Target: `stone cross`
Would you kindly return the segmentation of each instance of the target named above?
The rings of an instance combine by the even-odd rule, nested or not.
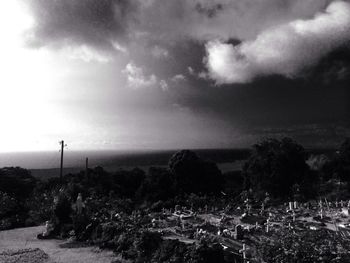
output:
[[[269,232],[269,228],[270,220],[269,217],[266,222],[266,233],[268,233]]]
[[[247,250],[246,245],[244,242],[243,245],[242,249],[239,250],[239,253],[242,253],[242,255],[244,262],[247,260],[246,254]]]
[[[341,208],[343,208],[343,200],[340,201]]]
[[[320,218],[323,219],[323,210],[321,206],[320,213]]]
[[[293,222],[295,222],[296,216],[294,209],[292,214],[293,218]]]
[[[297,201],[294,201],[294,209],[297,209]]]

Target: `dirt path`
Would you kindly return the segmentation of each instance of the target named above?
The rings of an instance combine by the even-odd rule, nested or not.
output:
[[[31,228],[26,228],[4,231],[0,231],[0,253],[9,250],[14,250],[12,251],[34,248],[39,248],[49,255],[49,260],[46,262],[65,263],[111,263],[113,260],[113,253],[110,251],[102,251],[97,248],[91,247],[84,247],[78,246],[76,247],[68,246],[65,241],[55,240],[39,240],[36,238],[37,234],[43,231],[43,227],[29,227]]]

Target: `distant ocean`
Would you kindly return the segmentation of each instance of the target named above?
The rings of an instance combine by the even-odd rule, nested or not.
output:
[[[146,170],[151,166],[165,166],[172,155],[179,150],[159,150],[107,151],[72,151],[66,150],[64,153],[64,162],[65,172],[75,172],[85,168],[85,159],[89,158],[89,167],[101,166],[107,170],[111,171],[121,169],[119,168],[129,169],[136,167]],[[32,152],[10,153],[0,153],[0,167],[17,166],[31,170],[35,173],[42,173],[42,170],[50,170],[54,173],[60,165],[60,152],[56,151],[48,152]],[[249,155],[249,150],[245,149],[200,149],[194,151],[202,158],[216,162],[221,170],[235,170],[240,169],[241,164]]]

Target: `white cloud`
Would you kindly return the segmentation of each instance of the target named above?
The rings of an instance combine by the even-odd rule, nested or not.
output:
[[[125,54],[128,54],[129,52],[127,48],[116,41],[113,41],[111,42],[113,47],[114,47],[114,49]]]
[[[164,59],[169,57],[169,51],[166,49],[157,45],[153,47],[151,52],[153,56],[159,59]]]
[[[170,88],[169,87],[166,81],[165,80],[161,80],[159,83],[160,88],[164,91],[166,91]]]
[[[79,47],[68,46],[62,49],[62,53],[69,58],[75,60],[81,60],[85,62],[94,62],[107,63],[113,60],[109,57],[96,50],[89,47],[85,45],[83,45]]]
[[[176,83],[184,81],[186,81],[186,77],[185,76],[181,74],[178,74],[174,76],[171,78],[171,82],[172,81]]]
[[[298,74],[304,68],[314,65],[321,57],[350,40],[350,3],[342,1],[335,1],[328,6],[325,12],[316,14],[312,19],[306,20],[297,20],[284,24],[272,27],[263,31],[253,40],[247,40],[236,46],[225,43],[219,40],[211,41],[206,44],[207,55],[206,60],[209,76],[219,84],[228,83],[239,83],[250,82],[257,76],[273,74],[280,74],[288,77],[292,77]]]
[[[138,67],[133,63],[131,62],[126,65],[126,67],[123,71],[127,78],[127,83],[130,88],[137,89],[150,88],[154,87],[158,85],[158,81],[157,77],[153,74],[148,76],[145,75],[142,68]]]
[[[142,68],[137,66],[132,62],[131,62],[126,65],[126,66],[122,73],[126,75],[127,79],[127,86],[133,89],[142,89],[159,88],[163,90],[163,91],[167,91],[169,89],[168,84],[165,80],[159,80],[157,76],[153,74],[149,75],[145,75],[145,74]]]
[[[194,75],[195,74],[194,70],[191,66],[187,66],[189,67],[187,68],[190,75]]]

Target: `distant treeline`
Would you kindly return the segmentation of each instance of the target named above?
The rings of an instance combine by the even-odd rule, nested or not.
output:
[[[191,194],[199,196],[211,196],[217,198],[233,199],[245,192],[244,196],[249,195],[256,200],[260,200],[265,197],[267,192],[273,199],[283,201],[295,199],[304,200],[326,196],[331,199],[336,194],[338,199],[342,196],[349,196],[350,190],[350,139],[345,140],[343,144],[338,149],[331,152],[311,152],[304,149],[302,145],[288,138],[278,139],[265,139],[253,145],[252,150],[200,150],[196,152],[189,150],[184,150],[173,153],[162,167],[152,166],[146,171],[136,168],[127,170],[121,169],[111,172],[101,167],[96,167],[87,171],[73,172],[65,175],[61,181],[57,176],[44,181],[32,176],[29,170],[18,168],[6,168],[0,169],[0,221],[9,218],[18,222],[30,215],[32,221],[37,222],[45,218],[46,212],[39,212],[45,203],[48,208],[53,199],[53,194],[62,188],[70,199],[74,200],[80,192],[84,198],[95,196],[109,196],[115,198],[129,199],[133,206],[156,203],[160,201],[173,204],[172,200],[180,200]],[[242,170],[222,173],[214,160],[236,160],[241,158],[245,160]],[[167,155],[154,153],[148,160]]]

